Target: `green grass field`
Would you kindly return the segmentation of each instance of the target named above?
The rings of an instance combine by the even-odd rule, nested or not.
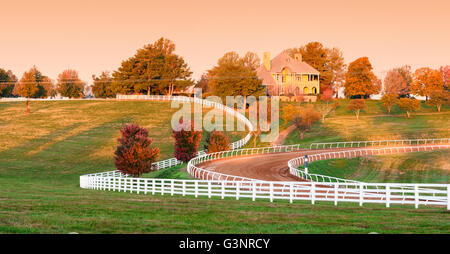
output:
[[[352,112],[347,111],[346,106],[349,100],[341,100],[340,106],[326,118],[325,122],[319,122],[314,125],[312,129],[306,132],[302,141],[298,132],[294,131],[290,133],[284,144],[304,144],[304,147],[313,142],[331,142],[361,140],[378,140],[401,139],[434,138],[450,137],[450,112],[449,108],[442,109],[440,114],[430,106],[423,103],[421,110],[417,112],[408,120],[403,114],[397,115],[395,109],[390,116],[382,110],[380,102],[376,101],[367,101],[368,109],[361,113],[359,121]]]
[[[121,101],[62,101],[58,102],[31,102],[31,115],[25,115],[25,103],[0,103],[0,233],[66,233],[75,231],[81,233],[366,233],[374,231],[381,233],[450,233],[449,213],[442,208],[432,207],[416,209],[408,206],[394,206],[388,209],[380,205],[365,205],[361,208],[356,204],[340,204],[336,207],[329,203],[310,204],[306,202],[295,203],[240,200],[227,200],[187,197],[135,194],[79,189],[79,176],[83,174],[113,170],[112,156],[122,123],[135,122],[148,128],[155,144],[161,148],[161,159],[171,157],[172,149],[171,130],[169,126],[171,113],[175,111],[167,102]],[[399,119],[385,126],[401,130],[405,124],[414,124],[421,135],[430,125],[442,131],[430,130],[437,135],[448,133],[448,115],[434,116],[417,122],[418,117],[409,120]],[[147,174],[150,177],[189,178],[182,165],[177,167]],[[306,137],[310,140],[330,140],[338,131],[326,135],[326,129],[321,129],[323,139],[317,133]],[[230,133],[236,141],[247,133]],[[351,138],[344,135],[335,139]]]
[[[336,159],[316,161],[309,164],[309,173],[338,177],[339,178],[355,180],[365,182],[391,182],[414,183],[450,183],[450,149],[391,155],[369,156],[365,156],[348,159]]]

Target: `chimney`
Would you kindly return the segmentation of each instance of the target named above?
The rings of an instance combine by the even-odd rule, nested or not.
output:
[[[302,62],[302,54],[301,53],[297,53],[294,55],[295,59],[296,60],[300,62]]]
[[[263,63],[266,69],[270,71],[271,67],[271,65],[270,52],[264,52],[263,57]]]

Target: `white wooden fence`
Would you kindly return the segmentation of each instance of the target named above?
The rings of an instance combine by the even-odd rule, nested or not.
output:
[[[387,208],[392,204],[413,205],[417,208],[421,205],[428,205],[445,206],[450,210],[450,184],[407,184],[385,183],[332,183],[324,184],[313,182],[286,182],[264,181],[233,181],[199,180],[159,179],[92,175],[80,176],[80,184],[82,188],[143,194],[151,194],[193,196],[222,197],[220,198],[231,197],[237,200],[244,198],[254,200],[258,199],[275,200],[287,200],[291,203],[295,200],[307,200],[313,204],[318,201],[327,201],[332,202],[336,205],[340,202],[356,202],[361,206],[365,203],[378,203],[385,204]]]
[[[414,205],[417,209],[420,205],[446,206],[450,211],[450,184],[424,184],[402,183],[367,183],[341,179],[335,180],[330,178],[326,180],[322,179],[309,176],[305,177],[316,181],[296,182],[264,181],[256,179],[221,174],[202,169],[194,165],[207,161],[219,159],[227,157],[278,152],[303,150],[296,146],[280,146],[274,147],[242,149],[202,155],[191,160],[188,165],[188,171],[197,178],[210,180],[188,180],[139,178],[127,177],[115,171],[85,175],[80,177],[80,184],[82,188],[147,194],[204,196],[211,197],[231,197],[236,199],[247,198],[254,200],[258,199],[277,200],[288,200],[292,202],[296,200],[307,200],[313,204],[318,201],[327,201],[332,202],[336,205],[340,202],[355,202],[362,206],[366,203],[375,203],[384,204],[387,208],[392,204]],[[321,153],[309,155],[310,161],[334,158],[349,158],[364,155],[375,155],[405,152],[425,151],[439,149],[449,149],[450,145],[431,145],[426,146],[417,146],[371,149],[361,149]],[[302,156],[290,161],[290,170],[295,166],[294,162],[301,165]]]

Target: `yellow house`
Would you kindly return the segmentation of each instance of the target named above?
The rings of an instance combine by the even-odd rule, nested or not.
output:
[[[294,58],[290,57],[286,52],[282,52],[274,58],[270,60],[270,53],[265,51],[263,58],[263,64],[257,70],[258,77],[263,81],[263,85],[266,87],[268,95],[275,96],[289,96],[302,94],[305,95],[315,95],[319,94],[320,85],[319,80],[319,72],[308,64],[302,61],[302,54],[295,54]]]

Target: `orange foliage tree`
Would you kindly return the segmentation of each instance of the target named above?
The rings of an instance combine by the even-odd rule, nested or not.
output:
[[[18,95],[27,98],[26,105],[27,103],[27,114],[31,113],[30,112],[30,103],[29,99],[32,98],[46,97],[48,92],[47,90],[53,87],[50,79],[42,74],[34,65],[29,71],[24,73],[21,79],[15,84],[13,92],[14,95]]]
[[[74,70],[68,69],[69,70],[65,70],[60,74],[58,76],[57,91],[63,96],[71,98],[79,98],[83,96],[83,92],[85,84],[80,80],[78,76],[78,72]]]
[[[284,121],[293,123],[300,135],[300,138],[303,139],[306,131],[310,130],[313,124],[317,122],[320,118],[320,113],[310,106],[306,107],[301,107],[290,104],[284,107],[282,116]]]
[[[380,91],[381,85],[378,79],[372,71],[373,68],[367,57],[361,57],[349,64],[348,70],[345,76],[346,80],[344,85],[345,89],[345,93],[347,97],[354,97],[365,98]]]
[[[208,133],[206,140],[205,149],[209,152],[207,153],[212,153],[216,152],[225,151],[230,149],[230,138],[227,136],[222,132],[217,131],[213,131]]]
[[[407,98],[401,98],[397,103],[397,105],[400,109],[405,111],[408,119],[410,117],[411,112],[418,110],[420,107],[420,101],[415,99]]]
[[[441,106],[449,103],[450,97],[450,93],[448,90],[443,89],[439,90],[436,90],[431,92],[429,100],[427,102],[428,105],[431,105],[436,106],[436,107],[439,113],[440,112]]]
[[[398,99],[396,95],[387,93],[389,94],[384,94],[381,99],[382,105],[383,107],[387,109],[389,114],[390,114],[392,108],[398,101]]]
[[[355,99],[351,100],[348,106],[348,110],[353,111],[354,111],[356,116],[357,120],[359,120],[359,116],[360,112],[361,109],[365,109],[366,107],[365,101],[362,99]]]
[[[411,88],[411,93],[422,96],[426,96],[426,99],[428,99],[433,91],[440,90],[444,89],[444,84],[442,74],[438,70],[434,70],[425,66],[424,68],[420,68],[416,70],[413,76],[413,82]]]

